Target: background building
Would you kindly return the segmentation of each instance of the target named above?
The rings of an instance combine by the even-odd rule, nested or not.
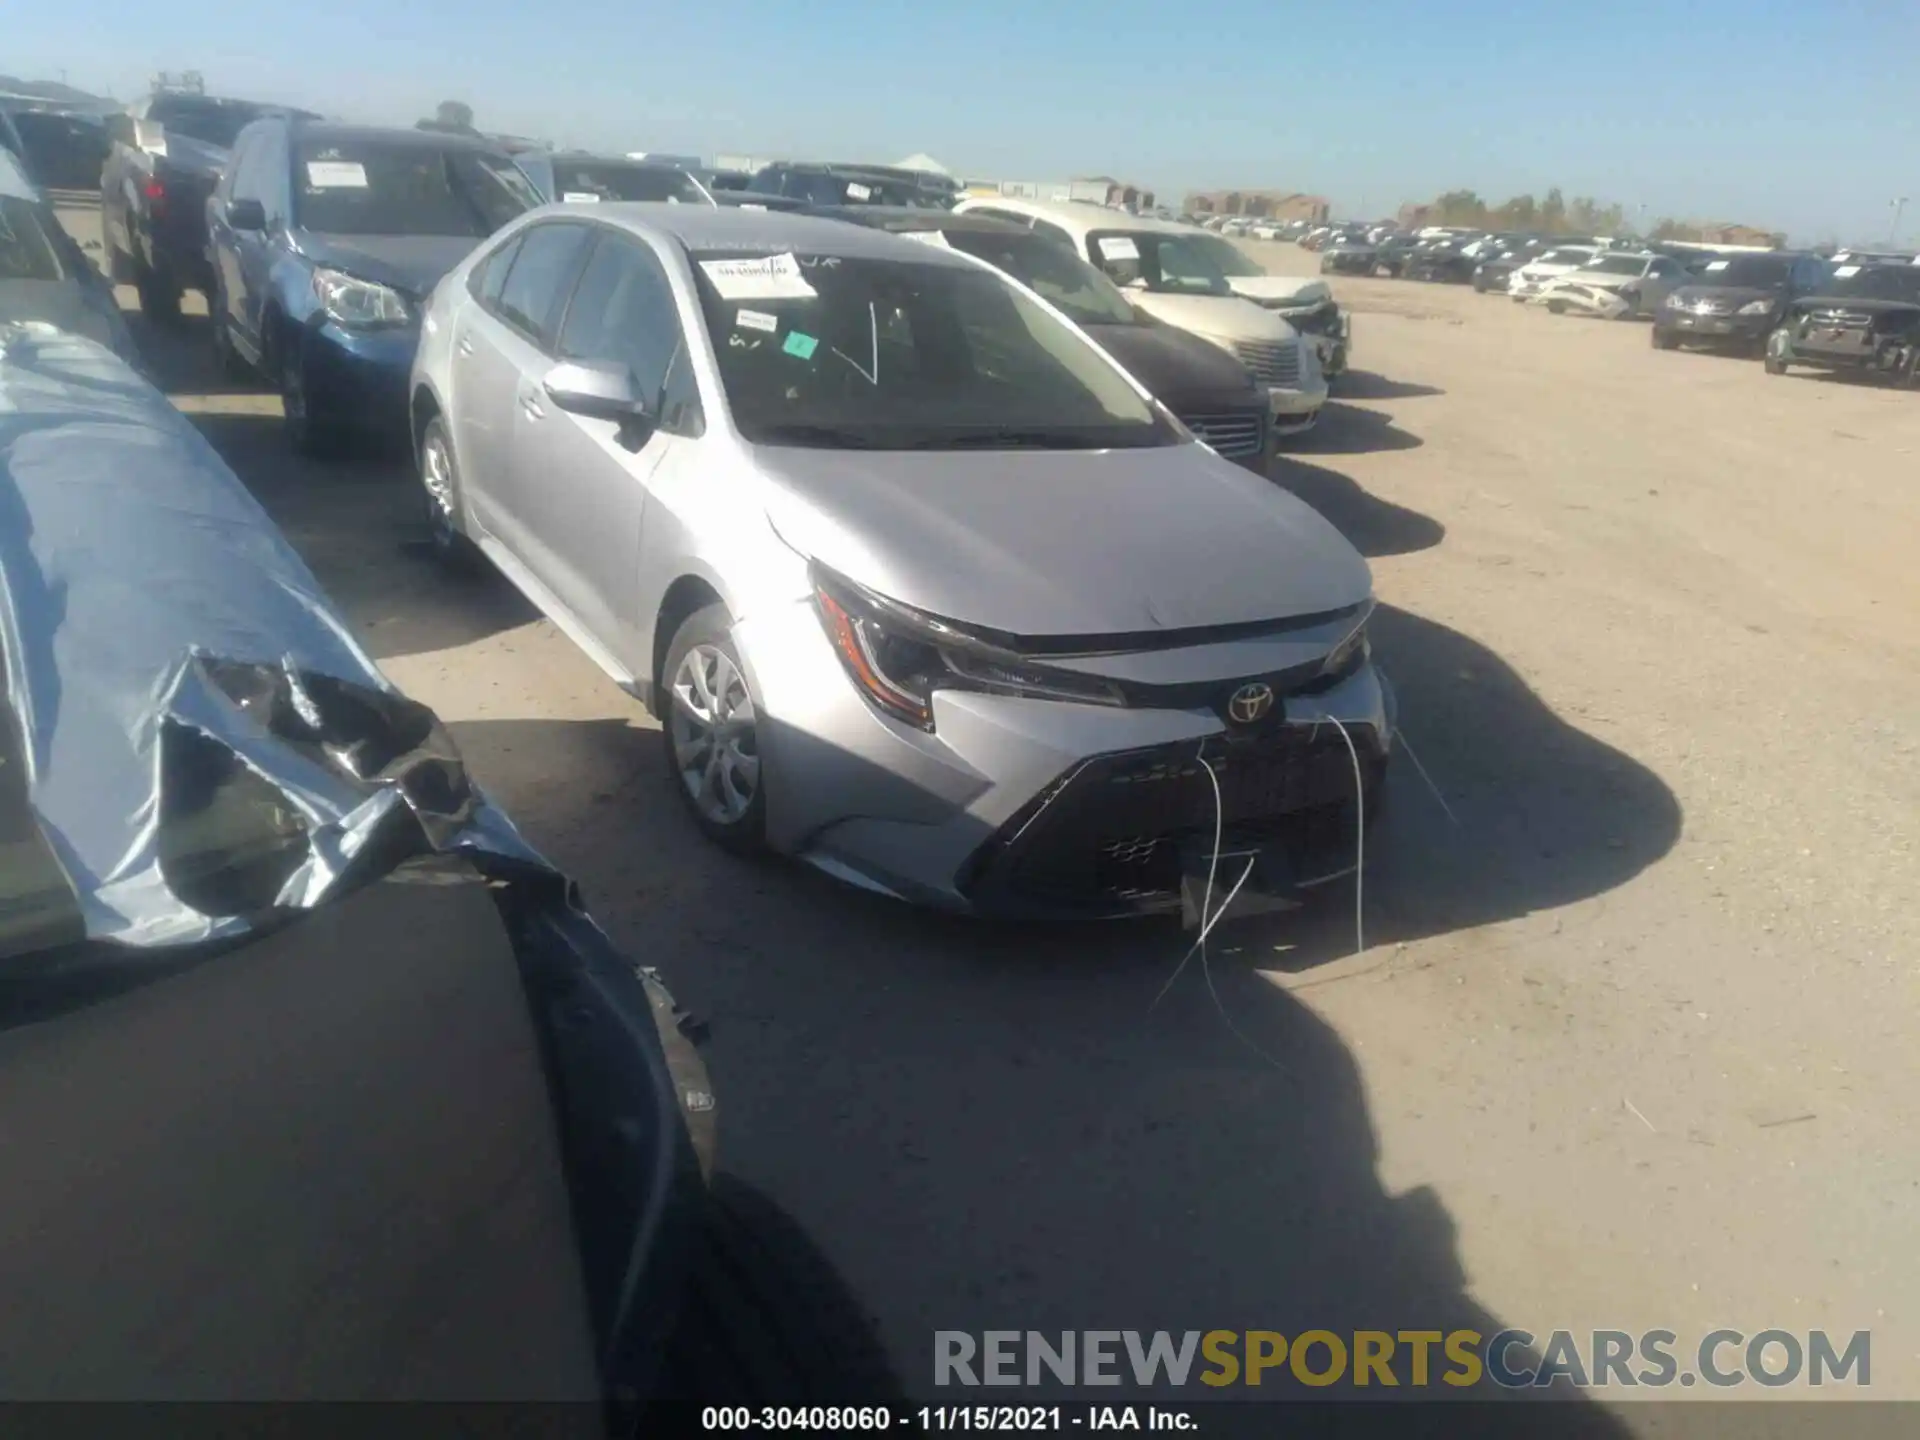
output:
[[[1329,219],[1330,204],[1323,196],[1274,190],[1228,190],[1192,193],[1186,196],[1183,207],[1184,213],[1241,215],[1322,224]]]

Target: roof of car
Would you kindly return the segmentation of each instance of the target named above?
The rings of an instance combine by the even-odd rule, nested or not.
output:
[[[491,153],[505,153],[499,143],[481,136],[469,136],[440,131],[425,131],[412,128],[360,125],[322,120],[318,121],[302,120],[296,117],[290,122],[295,133],[304,140],[323,142],[356,143],[374,142],[441,149],[458,148]]]
[[[676,205],[656,203],[608,203],[593,207],[594,218],[609,221],[639,232],[649,231],[676,239],[691,251],[773,254],[793,252],[864,259],[914,259],[959,267],[969,263],[940,249],[902,240],[881,230],[822,217],[769,210],[747,210],[732,206]]]
[[[963,203],[999,207],[1021,214],[1049,220],[1081,235],[1097,231],[1144,232],[1177,235],[1186,235],[1191,228],[1180,224],[1132,214],[1089,201],[1043,201],[1014,196],[967,196]]]
[[[904,206],[851,205],[810,207],[808,213],[877,229],[899,231],[967,231],[998,234],[1022,234],[1031,233],[1021,226],[983,214]]]

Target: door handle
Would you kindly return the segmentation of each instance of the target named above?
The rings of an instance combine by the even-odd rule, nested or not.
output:
[[[470,340],[463,335],[456,341],[456,349],[459,355],[464,357],[473,355],[473,346]]]
[[[530,389],[522,389],[519,394],[519,401],[528,418],[538,420],[543,418],[546,412],[540,402],[538,392]]]

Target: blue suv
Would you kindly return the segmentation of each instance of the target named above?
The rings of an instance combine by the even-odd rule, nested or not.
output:
[[[289,443],[310,456],[336,453],[355,435],[405,433],[408,383],[424,302],[439,279],[495,229],[544,201],[506,152],[482,140],[434,132],[351,126],[277,116],[250,124],[237,136],[231,160],[207,205],[212,288],[208,297],[215,351],[230,372],[249,365],[280,389]]]

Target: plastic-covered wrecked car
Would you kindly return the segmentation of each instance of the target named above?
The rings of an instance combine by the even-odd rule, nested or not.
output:
[[[652,972],[616,952],[560,876],[472,782],[443,724],[383,678],[299,559],[201,436],[154,390],[100,345],[42,327],[0,325],[0,1119],[10,1161],[0,1187],[0,1280],[12,1300],[0,1322],[4,1399],[422,1399],[576,1401],[583,1432],[602,1428],[606,1406],[658,1398],[812,1400],[882,1385],[863,1341],[770,1299],[811,1259],[761,1198],[709,1171],[715,1106],[685,1018]]]

